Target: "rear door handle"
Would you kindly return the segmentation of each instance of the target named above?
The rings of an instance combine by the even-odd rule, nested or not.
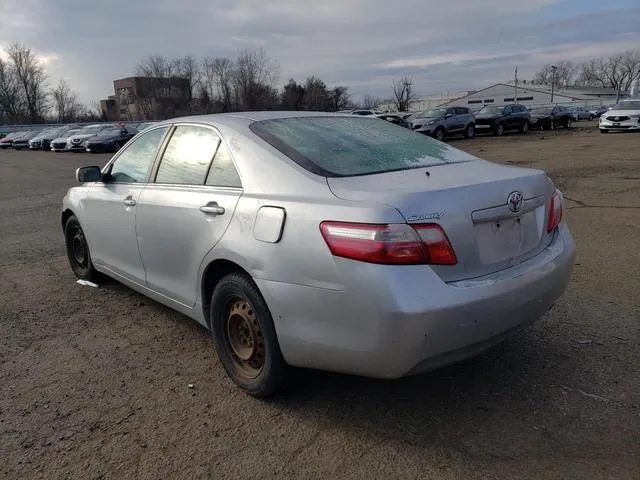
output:
[[[209,202],[209,203],[200,207],[199,210],[204,213],[215,215],[222,215],[225,213],[225,209],[217,204],[217,202]]]
[[[130,196],[126,198],[125,198],[123,202],[125,206],[134,206],[136,205],[136,201]]]

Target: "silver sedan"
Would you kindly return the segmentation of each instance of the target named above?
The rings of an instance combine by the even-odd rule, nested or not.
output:
[[[575,243],[562,217],[563,197],[543,171],[494,164],[472,156],[426,136],[377,119],[353,115],[291,112],[253,112],[180,118],[158,123],[136,136],[103,167],[82,167],[75,174],[81,185],[71,188],[64,198],[61,216],[70,266],[79,278],[96,282],[103,273],[196,320],[211,331],[219,358],[230,378],[248,393],[258,397],[273,394],[286,385],[293,367],[313,368],[379,378],[392,379],[424,372],[481,352],[542,316],[566,290],[574,262]]]

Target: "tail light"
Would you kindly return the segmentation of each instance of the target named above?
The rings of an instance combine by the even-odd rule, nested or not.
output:
[[[549,205],[548,213],[548,217],[547,232],[550,233],[558,226],[561,221],[563,212],[562,197],[559,191],[556,189],[551,198]]]
[[[371,263],[394,265],[414,265],[418,264],[455,265],[457,261],[454,251],[446,235],[440,226],[436,224],[422,224],[418,225],[398,224],[369,224],[325,221],[320,224],[320,230],[331,252],[335,256]]]

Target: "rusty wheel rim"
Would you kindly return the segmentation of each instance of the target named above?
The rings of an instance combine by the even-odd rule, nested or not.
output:
[[[226,325],[226,337],[229,353],[239,373],[248,378],[254,378],[258,376],[264,367],[265,359],[265,345],[263,335],[255,312],[248,302],[244,300],[236,299],[229,304]]]

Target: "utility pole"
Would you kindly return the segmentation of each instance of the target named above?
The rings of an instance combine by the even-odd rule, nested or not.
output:
[[[517,105],[518,102],[517,91],[517,85],[518,81],[517,74],[517,64],[515,68],[514,94],[514,101]]]
[[[412,82],[409,82],[411,81],[405,79],[404,84],[406,96],[405,109],[405,111],[409,111],[409,110],[410,104],[409,106],[410,99]]]
[[[552,85],[551,98],[551,102],[553,105],[554,96],[555,78],[557,67],[558,66],[553,65],[551,66],[552,70]]]

